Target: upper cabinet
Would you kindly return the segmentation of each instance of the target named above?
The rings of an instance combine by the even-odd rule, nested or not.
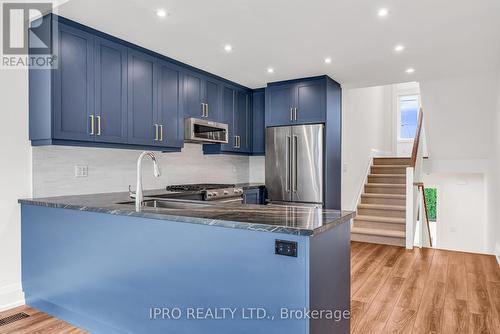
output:
[[[246,90],[233,86],[225,85],[222,88],[222,98],[220,122],[228,124],[228,144],[204,144],[204,152],[212,154],[221,153],[252,154],[252,91]]]
[[[183,143],[183,126],[182,103],[182,72],[180,67],[171,64],[164,61],[158,61],[158,110],[156,120],[159,132],[158,139],[161,145],[166,145],[172,147],[182,147]]]
[[[265,89],[258,89],[253,91],[252,104],[252,124],[251,128],[252,138],[252,153],[256,155],[261,155],[265,154]]]
[[[266,126],[275,126],[301,124],[324,123],[326,120],[326,77],[317,77],[313,78],[274,83],[268,85],[265,96]]]
[[[216,121],[220,120],[221,106],[221,84],[216,80],[194,72],[190,71],[185,73],[184,84],[184,116],[186,117],[205,118]]]
[[[156,59],[146,54],[132,50],[128,50],[128,55],[128,143],[142,145],[154,145],[158,143],[159,133],[157,118],[157,102],[158,81],[156,63]]]
[[[127,139],[127,70],[127,48],[117,43],[99,37],[95,39],[95,69],[94,73],[95,83],[95,115],[96,129],[94,132],[96,136],[96,140],[100,142],[125,143]]]
[[[53,138],[80,141],[94,141],[98,132],[96,125],[96,116],[94,112],[94,37],[87,33],[63,24],[59,24],[59,38],[58,49],[59,65],[54,72],[52,85],[53,109]],[[37,108],[34,100],[29,102],[32,109]],[[45,70],[31,70],[33,76],[40,75],[35,71],[47,71]],[[52,93],[44,86],[43,91],[47,94]],[[30,91],[38,88],[30,85]],[[37,84],[37,79],[29,81]],[[47,84],[51,85],[50,80]]]

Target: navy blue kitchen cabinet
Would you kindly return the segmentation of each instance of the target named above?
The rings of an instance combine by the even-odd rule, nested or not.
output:
[[[95,125],[95,140],[100,142],[121,143],[127,143],[127,70],[127,48],[120,44],[98,37],[96,37],[95,42],[95,117],[94,121]]]
[[[183,126],[182,103],[182,68],[160,60],[158,63],[158,110],[155,123],[159,129],[158,140],[161,146],[178,147],[183,147]]]
[[[265,95],[266,126],[278,126],[300,124],[305,124],[324,123],[326,120],[326,76],[318,77],[287,81],[268,84]]]
[[[244,190],[243,197],[243,203],[246,204],[264,204],[263,201],[263,192],[261,188],[257,188],[249,188]]]
[[[158,102],[157,94],[158,90],[158,73],[156,67],[156,58],[146,54],[130,49],[128,51],[128,143],[142,145],[159,145],[159,132],[158,125],[156,121]]]
[[[265,155],[265,89],[258,89],[253,91],[252,102],[252,124],[251,128],[252,138],[252,153],[255,155]]]
[[[252,149],[251,134],[251,93],[247,91],[240,90],[236,90],[235,95],[235,104],[233,120],[233,135],[233,139],[235,143],[234,148],[237,152],[247,153],[251,153]]]
[[[94,109],[94,39],[92,35],[64,24],[59,24],[59,41],[58,45],[59,67],[54,71],[53,90],[53,106],[54,110],[53,127],[53,138],[63,140],[94,141],[96,132]],[[41,77],[43,73],[38,73],[32,71],[48,71],[49,70],[32,70],[31,74],[36,77]],[[38,88],[32,86],[29,90]],[[31,101],[30,105],[37,101]],[[37,104],[32,106],[36,108]]]
[[[216,80],[194,72],[189,71],[185,73],[184,86],[184,116],[186,117],[205,118],[216,121],[220,120],[221,98],[221,84]]]
[[[249,90],[244,90],[234,86],[227,85],[223,85],[222,90],[222,97],[220,122],[228,124],[228,144],[205,144],[203,148],[204,153],[211,154],[223,153],[252,154],[252,136],[251,132],[252,124],[252,92]]]

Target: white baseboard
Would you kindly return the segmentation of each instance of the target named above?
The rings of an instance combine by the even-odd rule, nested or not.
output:
[[[25,304],[24,294],[22,290],[22,287],[20,283],[16,284],[11,284],[0,288],[0,311],[6,310],[12,308]]]

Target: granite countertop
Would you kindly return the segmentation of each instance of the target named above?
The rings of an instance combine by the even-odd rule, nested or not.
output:
[[[279,205],[224,204],[210,202],[201,202],[206,205],[197,208],[181,209],[175,209],[144,207],[141,212],[136,212],[132,199],[128,197],[128,192],[119,192],[117,193],[108,193],[28,199],[20,199],[19,203],[23,204],[105,213],[110,214],[198,224],[234,228],[309,236],[320,233],[343,223],[349,222],[354,216],[354,212],[311,208],[297,206]],[[163,194],[176,194],[163,190],[144,191],[144,196]],[[257,184],[244,184],[248,187],[257,187],[263,185]],[[131,202],[131,204],[117,204],[122,202]]]

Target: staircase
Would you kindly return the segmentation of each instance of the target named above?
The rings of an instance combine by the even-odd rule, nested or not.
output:
[[[357,241],[392,245],[405,246],[406,228],[406,167],[410,166],[411,162],[411,158],[392,157],[379,157],[374,159],[364,189],[357,207],[357,215],[354,220],[351,232],[351,240]]]

